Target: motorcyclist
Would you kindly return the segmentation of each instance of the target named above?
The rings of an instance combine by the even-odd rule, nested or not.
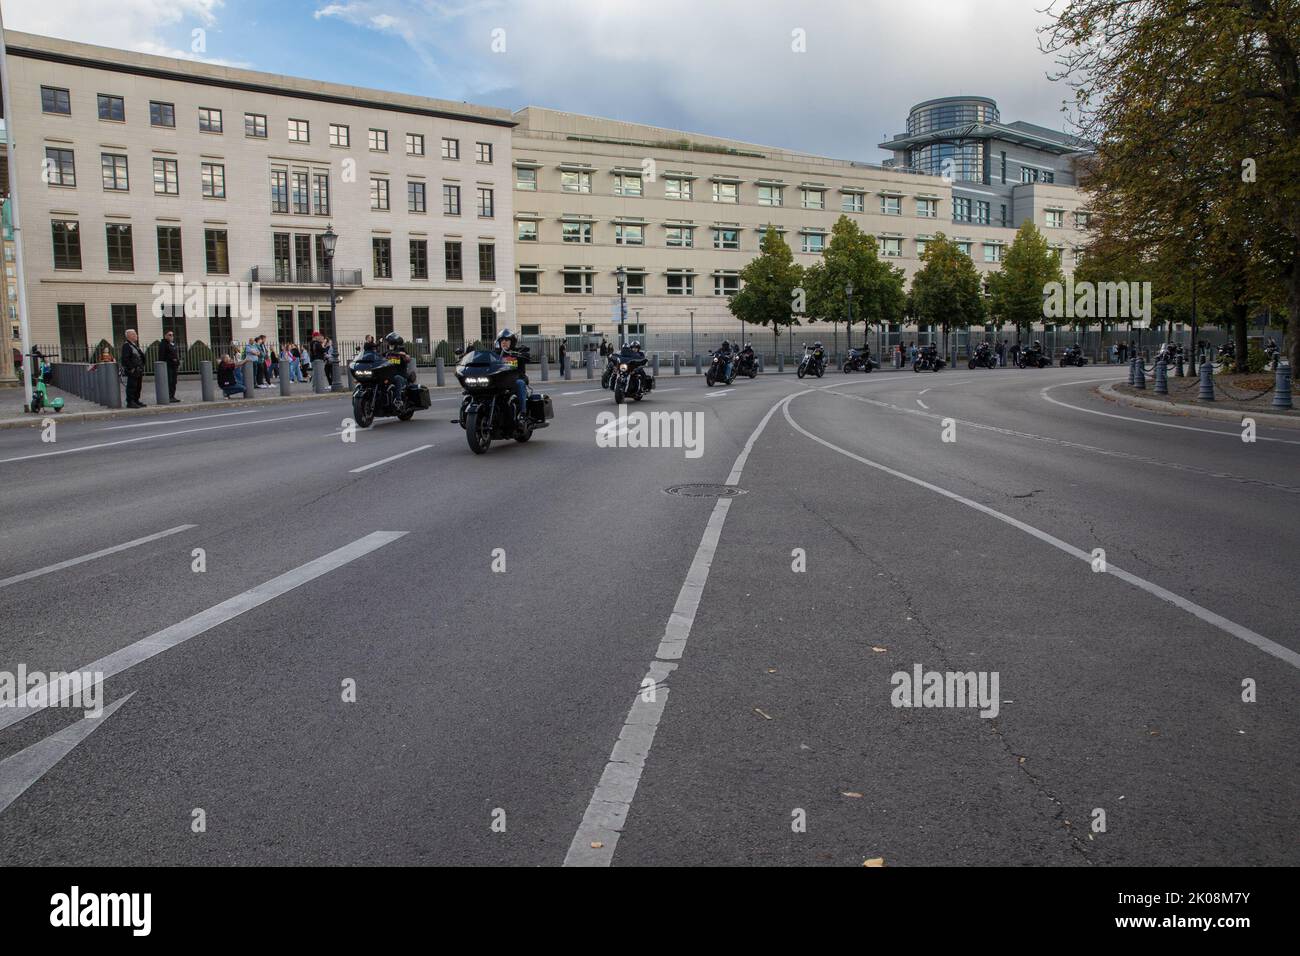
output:
[[[405,350],[406,343],[401,335],[395,331],[387,334],[383,340],[383,349],[385,357],[389,359],[398,358],[401,364],[401,370],[393,376],[392,382],[394,407],[399,413],[405,410],[406,405],[405,396],[405,389],[408,383],[415,381],[415,373],[411,366],[409,354]],[[409,381],[407,376],[409,372]]]
[[[528,382],[525,370],[528,356],[518,350],[518,337],[508,328],[503,328],[495,340],[495,353],[506,363],[516,367],[519,373],[514,386],[517,405],[516,421],[521,427],[526,423],[527,409]]]
[[[724,364],[723,375],[723,380],[731,379],[733,359],[734,361],[733,349],[730,343],[724,339],[721,343],[716,353]]]

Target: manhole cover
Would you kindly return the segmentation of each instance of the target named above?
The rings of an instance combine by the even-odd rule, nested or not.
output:
[[[695,483],[676,485],[666,488],[665,493],[673,495],[691,498],[723,498],[734,497],[747,493],[743,490],[733,485],[719,484]]]

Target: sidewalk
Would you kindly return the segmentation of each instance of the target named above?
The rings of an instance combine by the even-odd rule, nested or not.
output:
[[[1256,375],[1214,375],[1215,398],[1213,402],[1198,401],[1199,379],[1191,375],[1181,378],[1171,375],[1167,378],[1169,395],[1155,395],[1153,377],[1148,374],[1146,390],[1139,390],[1126,384],[1110,384],[1101,386],[1098,390],[1105,398],[1124,405],[1176,415],[1199,417],[1240,422],[1244,415],[1274,424],[1300,426],[1300,409],[1273,409],[1273,372]]]

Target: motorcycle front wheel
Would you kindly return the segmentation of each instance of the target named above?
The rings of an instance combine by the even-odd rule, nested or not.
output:
[[[353,404],[354,420],[361,429],[369,428],[374,419],[375,407],[375,393],[373,389],[364,389],[361,394],[353,397]]]
[[[806,376],[806,367],[801,364],[798,368],[796,374],[797,374],[797,378],[802,379]]]
[[[469,447],[476,454],[482,454],[487,451],[491,441],[491,424],[488,412],[484,409],[479,408],[470,412],[466,418],[466,436]]]
[[[616,382],[613,387],[614,399],[616,404],[620,405],[624,403],[625,393],[622,387]]]

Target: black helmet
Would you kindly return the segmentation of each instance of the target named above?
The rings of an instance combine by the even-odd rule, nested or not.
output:
[[[498,347],[500,347],[504,341],[509,340],[516,345],[518,342],[517,336],[508,328],[504,328],[500,332],[495,340]]]
[[[384,338],[384,342],[391,351],[401,351],[405,349],[405,342],[402,336],[395,331],[387,334]]]
[[[642,347],[640,341],[635,340],[630,343],[630,348],[635,351],[641,351]]]
[[[725,349],[729,348],[729,344],[728,340],[724,339],[720,345],[720,349]]]

